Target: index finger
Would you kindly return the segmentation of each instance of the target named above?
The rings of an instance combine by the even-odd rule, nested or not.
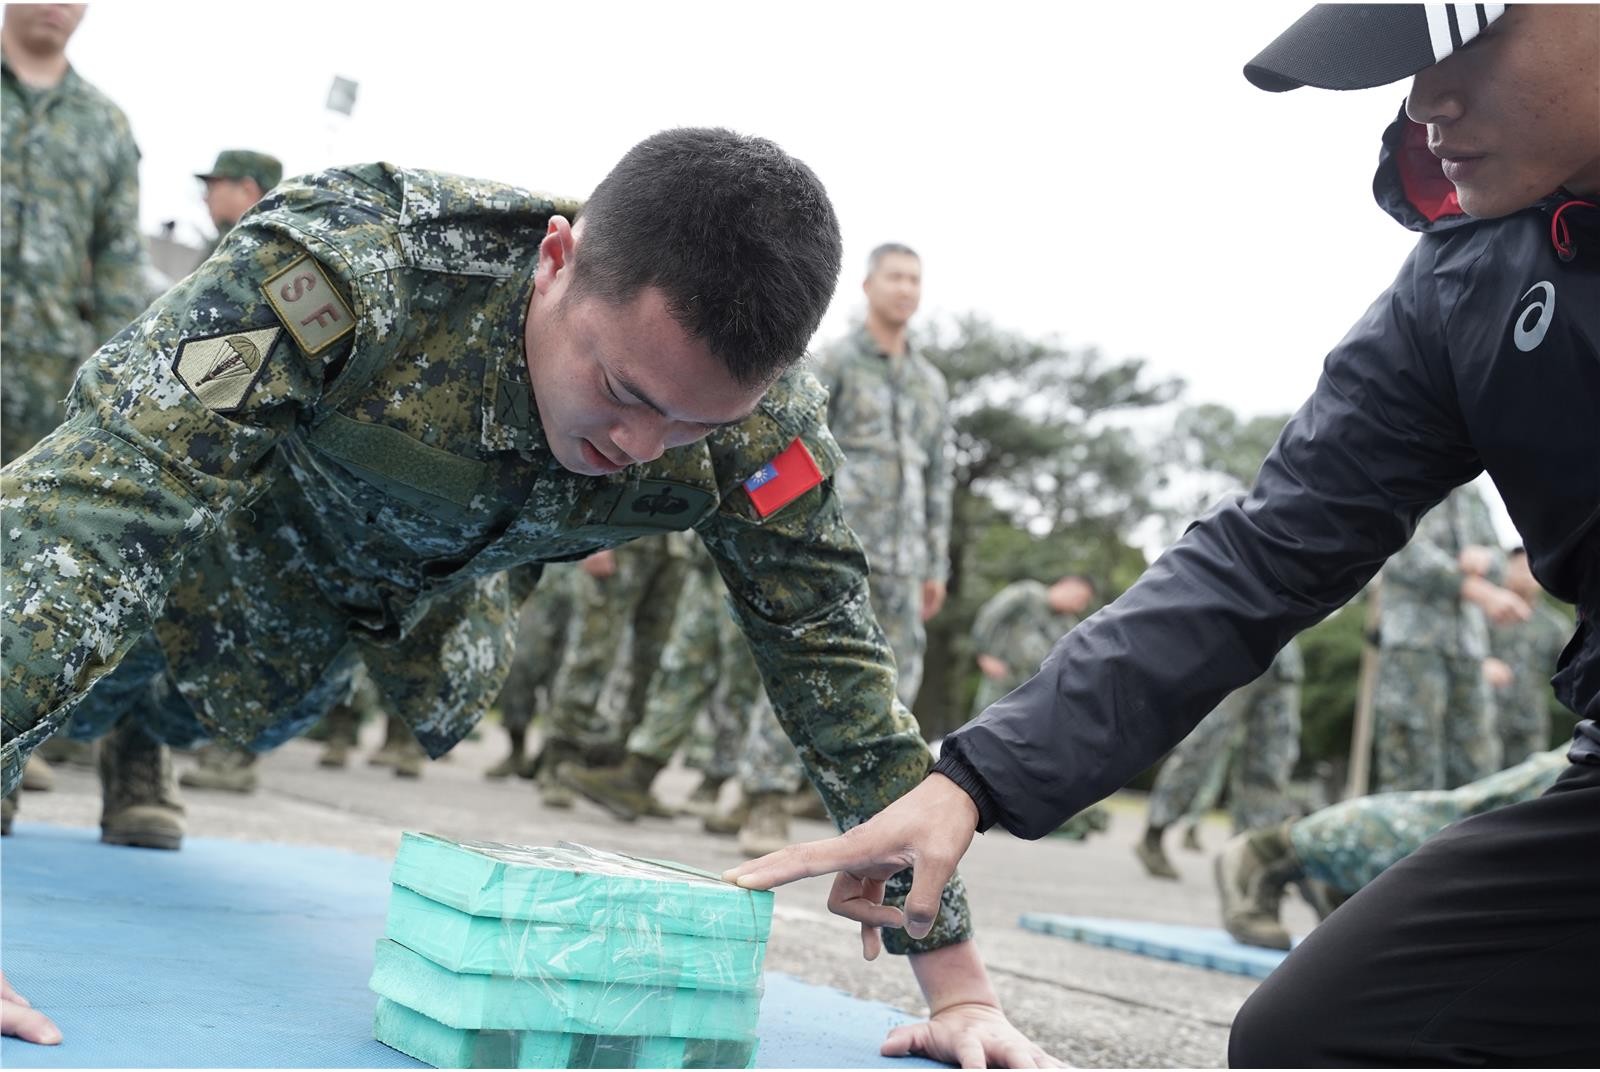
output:
[[[737,866],[723,873],[723,879],[747,889],[765,890],[801,879],[846,870],[857,870],[865,864],[873,863],[868,852],[852,844],[850,840],[842,836],[797,844]]]

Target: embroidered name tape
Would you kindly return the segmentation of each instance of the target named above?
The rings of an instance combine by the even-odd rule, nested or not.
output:
[[[784,450],[764,465],[742,484],[759,516],[764,519],[821,483],[823,476],[815,460],[804,443],[798,437]]]
[[[355,329],[355,319],[349,308],[315,260],[309,256],[302,256],[282,272],[270,278],[262,287],[265,296],[284,325],[307,355],[316,355]]]

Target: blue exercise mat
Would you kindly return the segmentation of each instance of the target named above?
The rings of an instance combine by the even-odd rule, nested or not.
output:
[[[190,837],[178,853],[105,846],[96,831],[20,822],[0,846],[0,967],[16,987],[60,1026],[66,1041],[50,1048],[6,1038],[0,1044],[0,1065],[9,1068],[100,1067],[425,1067],[371,1038],[376,996],[366,988],[389,897],[389,863],[332,849]],[[877,1049],[890,1027],[913,1019],[900,1010],[768,972],[759,1025],[761,1067],[940,1067],[926,1060],[881,1058]]]
[[[1221,929],[1102,918],[1030,913],[1019,918],[1021,928],[1100,946],[1247,977],[1264,978],[1288,955],[1284,952],[1241,944]]]

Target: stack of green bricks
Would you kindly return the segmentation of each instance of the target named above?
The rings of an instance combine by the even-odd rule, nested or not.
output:
[[[458,841],[409,832],[404,835],[391,877],[393,886],[384,939],[379,940],[371,987],[379,996],[374,1029],[377,1040],[435,1067],[564,1068],[741,1068],[755,1065],[763,960],[771,922],[772,894],[736,888],[705,871],[567,844],[538,848]]]

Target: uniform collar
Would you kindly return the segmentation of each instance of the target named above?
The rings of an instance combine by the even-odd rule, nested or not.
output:
[[[534,279],[534,265],[530,265],[519,287],[513,309],[508,311],[498,334],[507,341],[486,372],[482,414],[481,446],[488,451],[519,451],[558,466],[540,422],[529,379],[525,349],[526,316]]]

